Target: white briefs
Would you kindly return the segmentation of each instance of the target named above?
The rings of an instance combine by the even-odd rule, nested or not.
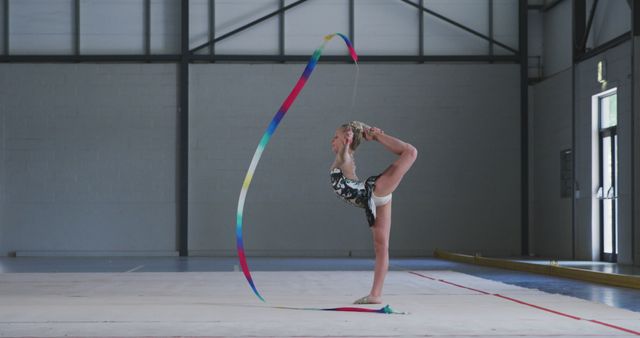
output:
[[[384,205],[390,202],[392,198],[392,194],[389,194],[385,196],[380,197],[375,195],[375,193],[372,193],[371,198],[374,203],[374,204],[376,207]]]

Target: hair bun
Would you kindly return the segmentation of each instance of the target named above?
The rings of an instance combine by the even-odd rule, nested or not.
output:
[[[366,125],[363,123],[359,121],[351,121],[349,124],[352,128],[360,132],[364,132],[365,128]]]

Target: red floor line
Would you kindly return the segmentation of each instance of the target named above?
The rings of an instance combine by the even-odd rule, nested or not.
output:
[[[512,301],[517,303],[535,308],[540,310],[545,311],[577,320],[582,320],[587,321],[601,325],[618,330],[640,336],[640,332],[629,329],[600,321],[591,319],[585,319],[546,308],[522,301],[509,297],[498,294],[492,294],[495,296],[503,299]],[[425,278],[435,281],[437,281],[458,287],[479,292],[487,295],[491,295],[490,293],[483,291],[471,288],[454,283],[441,279],[436,279],[413,271],[409,271],[409,273]]]
[[[473,291],[488,295],[491,294],[486,292],[479,290],[467,287],[457,284],[441,279],[436,279],[419,273],[411,271],[409,271],[409,273],[425,278],[432,280],[437,281],[455,286]]]
[[[618,326],[595,320],[590,320],[588,321],[602,325],[616,329],[629,333],[637,335],[640,335],[640,332],[628,329]]]
[[[529,303],[522,301],[509,297],[498,294],[494,294],[494,296],[505,299],[524,305],[528,306],[545,311],[552,313],[570,318],[577,320],[582,320],[583,318],[571,315],[557,311],[546,308]]]
[[[476,289],[468,287],[463,286],[455,283],[449,282],[445,280],[440,279],[439,281],[441,282],[455,286],[473,291],[474,291],[487,295],[491,294],[490,293]]]
[[[419,273],[411,271],[408,272],[411,274],[412,274],[435,281],[436,279]]]

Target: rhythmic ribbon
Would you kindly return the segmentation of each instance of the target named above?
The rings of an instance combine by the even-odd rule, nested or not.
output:
[[[349,307],[327,308],[299,308],[293,307],[275,306],[274,308],[282,309],[297,310],[325,311],[331,311],[354,312],[378,313],[387,314],[401,314],[405,315],[410,313],[406,312],[399,312],[394,310],[388,305],[387,305],[379,309],[373,309],[354,307]]]
[[[244,180],[241,190],[238,202],[236,224],[236,243],[239,262],[245,277],[254,293],[261,301],[266,302],[255,286],[247,263],[242,235],[243,215],[244,205],[247,193],[256,169],[263,152],[279,124],[305,85],[316,65],[327,43],[336,35],[342,38],[347,46],[352,59],[357,65],[358,57],[349,39],[344,35],[340,33],[333,33],[335,34],[326,35],[322,44],[315,50],[298,81],[277,112],[271,121],[261,139],[254,154]],[[307,310],[330,311],[374,312],[379,313],[401,313],[393,311],[388,305],[378,310],[349,307],[341,308],[324,309],[314,308],[289,308],[287,309]]]

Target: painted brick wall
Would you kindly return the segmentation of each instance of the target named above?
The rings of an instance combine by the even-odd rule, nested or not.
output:
[[[3,192],[2,236],[0,243],[3,253],[19,251],[27,254],[35,252],[63,253],[84,252],[171,254],[175,251],[175,221],[176,75],[176,65],[130,65],[68,64],[52,65],[0,64],[1,112],[4,125],[2,169],[4,173]]]
[[[572,257],[572,231],[571,198],[561,198],[560,152],[565,149],[570,149],[572,145],[571,137],[572,133],[572,72],[570,68],[534,86],[534,110],[530,113],[534,115],[532,148],[534,153],[533,166],[533,206],[534,222],[531,226],[533,231],[532,242],[532,252],[539,256],[562,258],[567,259]]]
[[[518,65],[399,65],[363,64],[360,68],[355,110],[350,110],[355,69],[350,65],[320,64],[265,151],[248,195],[245,207],[245,245],[249,253],[268,255],[365,255],[371,254],[371,238],[362,210],[351,207],[335,197],[328,183],[328,171],[333,158],[328,143],[338,125],[352,119],[366,121],[415,145],[420,150],[419,158],[394,195],[391,250],[394,255],[430,254],[434,248],[498,254],[519,253],[520,159]],[[192,66],[190,145],[190,250],[198,254],[232,254],[235,249],[234,231],[237,200],[244,175],[261,135],[303,69],[303,65],[216,65]],[[357,152],[358,175],[362,178],[379,173],[394,159],[379,144],[364,144]]]
[[[351,110],[354,69],[351,65],[321,64],[267,148],[248,196],[245,215],[247,251],[267,255],[317,255],[338,256],[371,254],[371,237],[362,210],[352,208],[336,198],[328,185],[328,168],[333,158],[328,143],[337,125],[352,118],[367,121],[415,145],[421,151],[418,160],[394,195],[391,251],[395,255],[430,254],[434,248],[491,254],[519,253],[520,234],[518,65],[361,65],[355,107]],[[2,251],[97,254],[171,254],[175,250],[176,70],[174,65],[10,65],[0,66],[3,100],[5,190]],[[241,183],[260,135],[304,68],[301,64],[273,65],[206,64],[191,67],[190,170],[190,253],[233,255],[236,204]],[[364,144],[358,151],[358,174],[363,177],[380,173],[395,158],[377,144]]]

